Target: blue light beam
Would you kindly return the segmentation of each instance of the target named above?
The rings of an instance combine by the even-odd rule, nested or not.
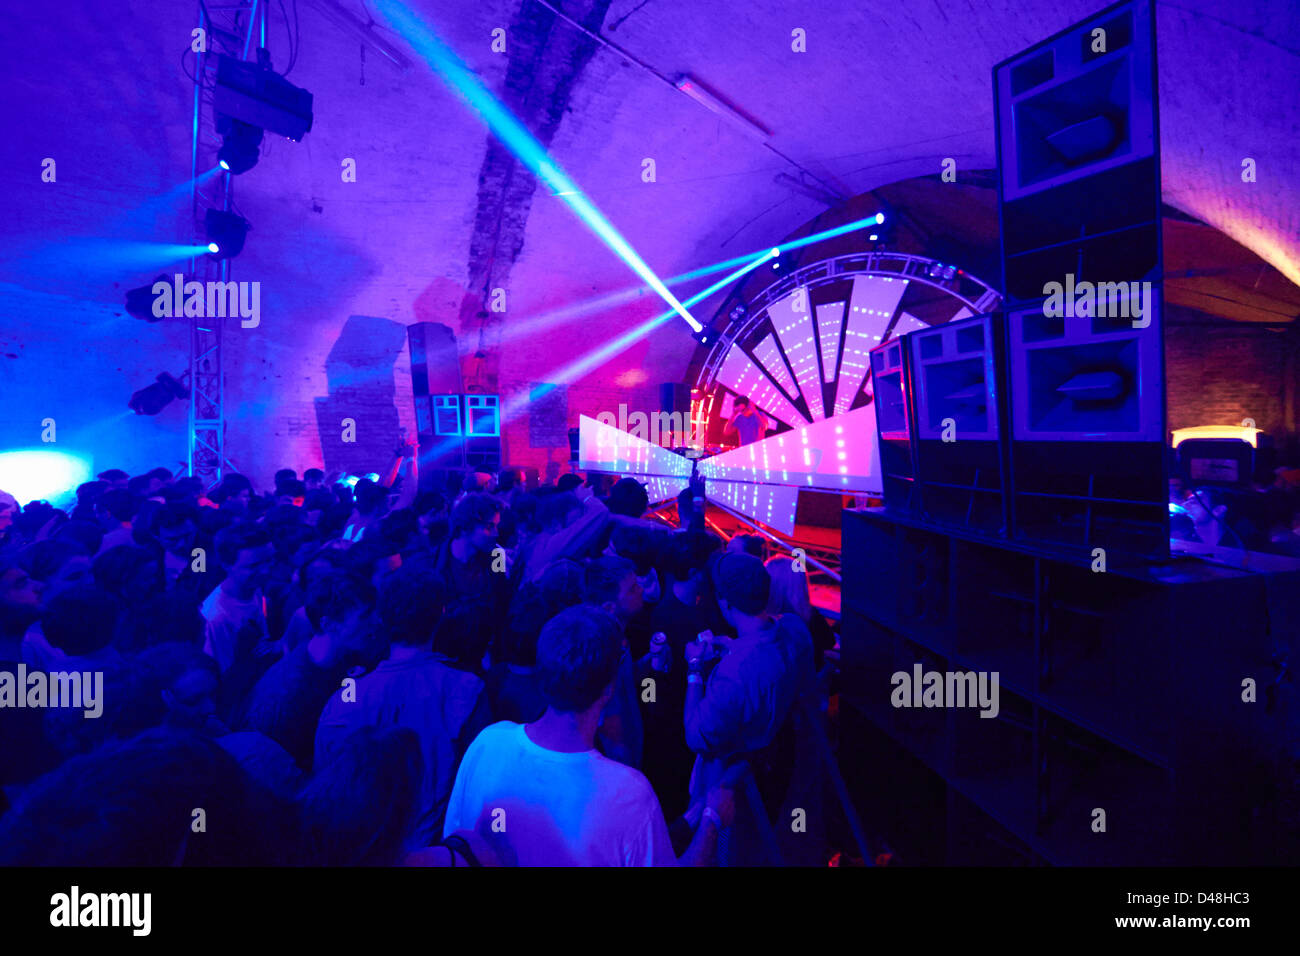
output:
[[[475,111],[504,145],[560,198],[638,275],[697,333],[703,327],[571,179],[548,154],[545,149],[516,117],[496,99],[459,58],[423,23],[402,4],[393,0],[378,0],[376,6],[393,27],[470,108]]]

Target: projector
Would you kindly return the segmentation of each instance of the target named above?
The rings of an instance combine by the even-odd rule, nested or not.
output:
[[[312,126],[312,94],[295,86],[270,69],[253,63],[218,54],[217,81],[214,96],[214,107],[217,112],[297,142]]]

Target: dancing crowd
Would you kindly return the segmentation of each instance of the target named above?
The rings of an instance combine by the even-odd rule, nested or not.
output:
[[[767,558],[764,538],[709,531],[703,486],[688,486],[668,514],[649,514],[646,488],[631,478],[569,474],[527,489],[520,471],[452,473],[442,491],[418,491],[410,477],[329,478],[319,469],[279,471],[266,494],[235,473],[211,487],[160,468],[135,477],[114,469],[79,487],[68,510],[0,494],[0,864],[133,865],[732,865],[824,862],[835,810],[823,799],[827,665],[836,634],[810,602],[807,571],[800,554]],[[94,710],[31,697],[36,675],[65,689],[101,687]]]

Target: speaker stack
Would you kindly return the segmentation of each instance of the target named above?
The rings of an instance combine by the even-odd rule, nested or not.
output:
[[[1162,321],[1161,191],[1154,31],[1150,0],[1115,5],[994,67],[1010,407],[1010,514],[1014,537],[1030,542],[1158,557],[1169,555]]]
[[[461,403],[462,383],[458,351],[454,333],[448,326],[431,322],[423,322],[408,326],[408,342],[410,350],[412,383],[418,438],[418,482],[421,490],[439,490],[445,486],[446,471],[465,468]]]
[[[1161,205],[1154,40],[1149,0],[1109,8],[993,68],[999,163],[1004,311],[916,331],[872,351],[872,363],[886,507],[919,519],[994,534],[1035,546],[1159,558],[1169,555],[1162,321]]]

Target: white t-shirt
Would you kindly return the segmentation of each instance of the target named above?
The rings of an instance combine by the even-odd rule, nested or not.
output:
[[[461,763],[447,809],[444,835],[468,828],[501,845],[502,855],[522,866],[633,866],[676,865],[676,861],[663,814],[651,785],[641,772],[600,755],[596,750],[567,754],[542,748],[529,738],[523,725],[503,720],[484,729],[470,746]]]

